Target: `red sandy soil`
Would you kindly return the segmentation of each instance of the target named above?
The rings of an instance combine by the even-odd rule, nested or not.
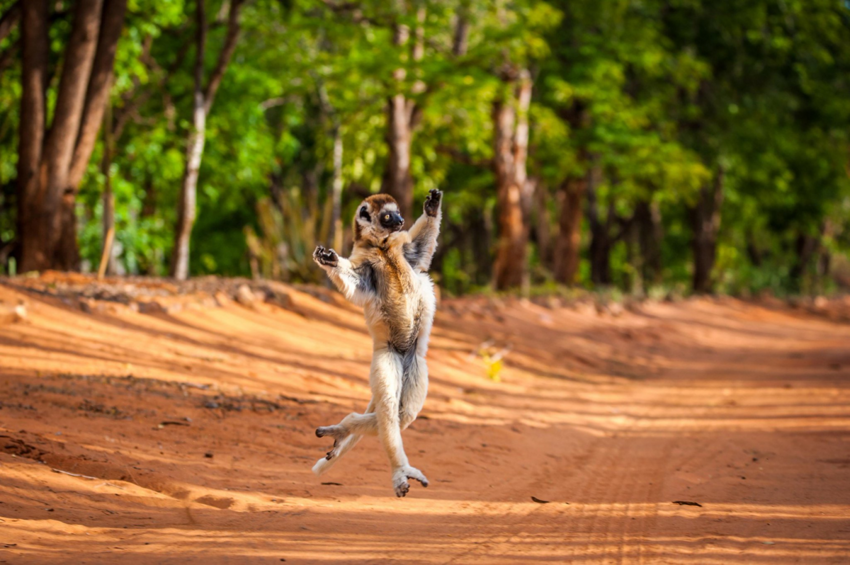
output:
[[[850,563],[850,325],[779,306],[720,299],[644,303],[619,313],[583,305],[475,298],[444,301],[438,314],[429,359],[432,388],[422,416],[404,435],[407,454],[432,482],[427,490],[414,483],[404,500],[393,495],[387,461],[376,440],[369,437],[322,479],[309,471],[329,443],[314,436],[314,427],[332,423],[367,404],[370,343],[359,311],[321,292],[289,291],[287,308],[261,301],[200,300],[182,309],[153,309],[77,299],[26,290],[21,278],[0,284],[0,304],[24,314],[0,316],[0,563],[483,563]],[[479,349],[487,341],[493,349],[509,348],[500,382],[489,381]]]

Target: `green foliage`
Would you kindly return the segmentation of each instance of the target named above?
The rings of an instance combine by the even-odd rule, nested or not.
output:
[[[315,243],[327,244],[335,132],[342,139],[343,223],[347,227],[357,202],[380,189],[387,153],[385,112],[388,97],[403,92],[421,113],[413,135],[411,165],[417,203],[434,187],[446,190],[444,230],[434,269],[442,287],[452,295],[488,287],[497,233],[493,171],[493,103],[512,87],[500,78],[506,67],[530,69],[534,81],[528,171],[545,195],[533,223],[546,211],[550,240],[557,234],[561,185],[597,169],[595,213],[627,228],[610,248],[611,282],[621,290],[663,293],[686,287],[692,275],[692,209],[721,168],[725,173],[715,277],[719,291],[737,292],[828,290],[828,274],[819,267],[824,257],[846,255],[850,246],[850,150],[850,8],[833,0],[759,0],[752,2],[685,0],[537,1],[409,0],[405,2],[312,0],[253,0],[242,11],[241,38],[209,116],[192,243],[192,274],[259,275],[290,280],[321,280],[309,257]],[[116,200],[116,234],[123,271],[164,275],[171,250],[191,107],[195,0],[129,0],[127,22],[117,50],[111,105],[124,125],[109,169]],[[20,54],[0,76],[0,249],[14,239],[16,156],[20,94]],[[103,146],[99,141],[78,197],[81,254],[88,268],[96,268],[102,245]],[[650,204],[660,215],[659,275],[643,282],[645,260],[634,230],[637,209]],[[532,288],[551,287],[554,241],[541,242],[533,224],[529,271]],[[224,0],[203,0],[210,20],[206,74],[210,75],[226,35]],[[52,64],[59,64],[71,25],[67,0],[53,3]],[[590,286],[589,227],[584,221],[578,285]],[[468,50],[460,55],[452,52],[459,17],[468,22]],[[409,27],[412,37],[403,48],[393,44],[393,22]],[[17,48],[19,29],[0,43],[0,54]],[[411,55],[418,26],[424,39],[421,59]],[[816,246],[808,259],[800,251],[810,239]],[[423,23],[416,18],[419,6],[426,10]],[[48,101],[55,103],[55,77]]]

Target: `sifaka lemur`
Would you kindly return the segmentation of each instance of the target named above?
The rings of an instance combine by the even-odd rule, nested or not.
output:
[[[404,497],[409,490],[408,479],[415,479],[427,488],[428,481],[421,471],[411,466],[403,448],[401,432],[415,420],[425,401],[428,384],[428,373],[425,358],[436,306],[433,283],[427,273],[436,248],[441,219],[441,191],[431,190],[424,204],[424,213],[407,232],[402,230],[404,222],[393,197],[383,194],[370,196],[358,207],[354,220],[354,246],[350,258],[342,258],[334,251],[318,246],[312,256],[348,300],[364,308],[365,320],[373,340],[373,354],[370,373],[371,399],[364,414],[350,413],[339,424],[317,428],[317,437],[331,436],[334,440],[333,448],[312,467],[317,476],[324,473],[365,435],[377,435],[391,463],[393,487],[397,496]]]

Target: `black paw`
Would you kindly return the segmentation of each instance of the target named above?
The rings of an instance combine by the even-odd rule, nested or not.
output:
[[[409,491],[410,487],[408,482],[404,482],[395,486],[395,492],[398,498],[407,496],[406,495]]]
[[[435,217],[439,211],[442,197],[442,191],[435,189],[431,189],[426,199],[424,205],[424,211],[428,216]]]
[[[321,265],[333,267],[337,266],[339,258],[336,252],[331,249],[327,249],[320,245],[316,247],[316,248],[313,254],[314,261]]]
[[[423,487],[427,487],[429,483],[427,479],[422,472],[415,468],[409,466],[405,466],[398,469],[393,475],[393,485],[395,492],[398,497],[403,497],[410,491],[410,480],[416,480],[420,482]]]

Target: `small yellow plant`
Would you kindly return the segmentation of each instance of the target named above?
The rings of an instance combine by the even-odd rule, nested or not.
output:
[[[482,344],[479,348],[477,353],[484,363],[487,377],[494,382],[500,382],[501,379],[500,374],[504,366],[504,358],[511,348],[509,345],[498,350],[495,349],[494,342],[491,340]]]

